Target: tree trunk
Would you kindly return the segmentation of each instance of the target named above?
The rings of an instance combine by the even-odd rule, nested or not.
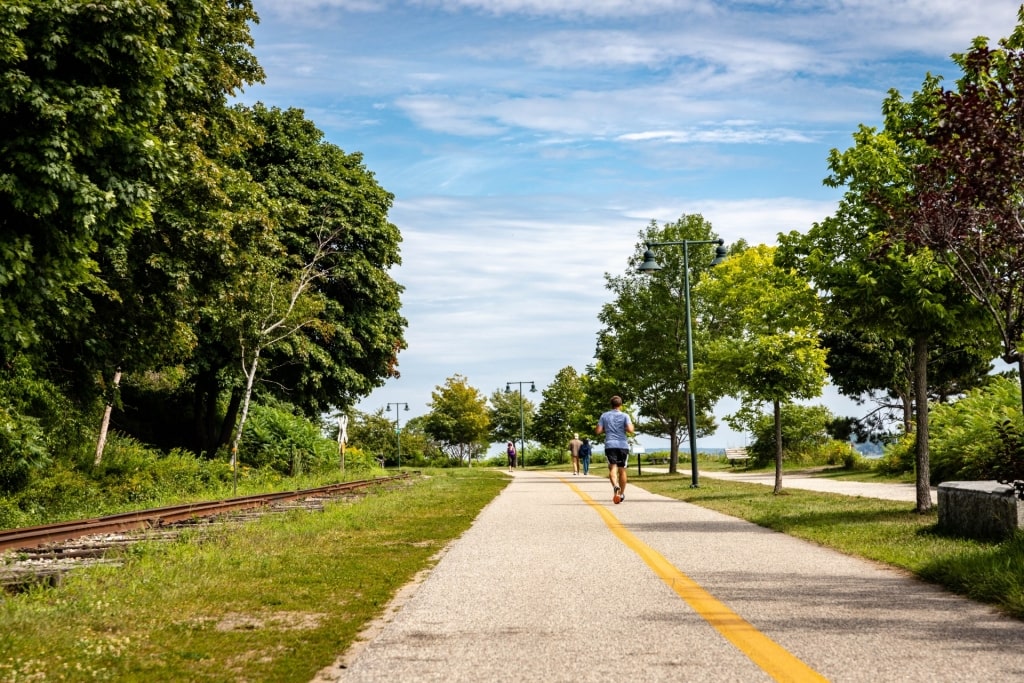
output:
[[[222,421],[214,447],[215,450],[229,442],[232,436],[237,420],[242,400],[242,389],[235,388],[232,392],[224,417]]]
[[[114,396],[118,389],[122,374],[121,368],[118,368],[115,372],[112,382],[110,396],[106,402],[101,424],[94,462],[94,466],[100,465],[104,451],[108,433],[110,420],[114,403]]]
[[[252,390],[256,374],[258,369],[259,353],[258,346],[253,353],[253,360],[250,367],[246,369],[245,373],[246,377],[246,385],[242,401],[241,413],[235,435],[231,443],[230,456],[231,467],[233,472],[234,492],[237,493],[238,449],[249,409]]]
[[[193,411],[195,450],[209,458],[213,456],[220,443],[218,439],[217,408],[217,401],[220,391],[220,385],[217,379],[215,371],[203,371],[196,379],[193,391]]]
[[[1024,355],[1018,355],[1017,362],[1018,360],[1018,369],[1020,380],[1021,386],[1022,412],[1024,412]]]
[[[904,394],[900,394],[900,399],[903,409],[903,424],[906,435],[914,432],[913,409],[913,401],[912,397]]]
[[[347,433],[348,415],[341,415],[339,418],[338,441],[340,465],[340,470],[343,474],[345,470],[345,450],[347,442]]]
[[[782,467],[783,459],[782,436],[781,413],[781,403],[779,399],[773,400],[774,416],[775,446],[776,447],[775,458],[775,483],[773,493],[778,494],[782,492]]]
[[[917,501],[916,512],[924,514],[932,508],[930,485],[929,435],[928,378],[928,342],[925,336],[917,336],[914,341],[914,385],[916,416],[916,497]]]
[[[679,448],[680,440],[677,428],[670,431],[670,449],[669,470],[669,474],[676,474],[678,470]]]

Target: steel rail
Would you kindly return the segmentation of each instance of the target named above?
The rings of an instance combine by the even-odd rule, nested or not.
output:
[[[0,552],[7,550],[37,547],[46,543],[63,541],[90,535],[118,532],[162,526],[191,519],[258,507],[316,495],[326,495],[361,489],[372,485],[409,477],[407,473],[393,476],[339,483],[311,489],[252,495],[228,499],[190,503],[116,514],[90,519],[68,521],[30,527],[0,530]]]

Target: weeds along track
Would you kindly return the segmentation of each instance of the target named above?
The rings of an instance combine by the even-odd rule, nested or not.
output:
[[[254,495],[214,501],[192,503],[117,514],[91,519],[69,521],[31,527],[0,530],[0,586],[6,592],[16,592],[34,584],[56,585],[63,574],[74,568],[92,564],[120,564],[112,551],[142,540],[165,540],[175,538],[184,530],[227,521],[237,523],[270,513],[296,509],[322,510],[324,501],[359,495],[371,486],[394,483],[409,477],[408,472],[393,476],[340,483],[311,489]]]

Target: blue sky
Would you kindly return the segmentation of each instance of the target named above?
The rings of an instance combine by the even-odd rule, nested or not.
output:
[[[995,40],[1013,31],[1020,0],[746,0],[254,0],[262,22],[253,29],[256,55],[267,73],[266,83],[246,90],[240,100],[303,109],[330,141],[348,152],[362,152],[366,165],[396,198],[390,217],[403,233],[402,264],[392,275],[406,288],[402,299],[409,347],[399,358],[400,375],[359,403],[369,413],[395,401],[410,403],[401,420],[427,412],[433,389],[458,372],[486,396],[510,381],[535,381],[539,393],[565,365],[582,371],[593,358],[600,306],[610,300],[603,274],[621,274],[644,226],[700,212],[726,241],[774,244],[778,232],[803,231],[832,212],[840,192],[823,186],[829,149],[846,149],[858,124],[878,125],[881,102],[891,88],[909,95],[929,72],[956,80],[949,54],[966,51],[978,34]],[[699,443],[708,447],[742,446],[745,439],[724,427]],[[828,390],[822,401],[844,416],[866,412]],[[719,420],[732,407],[725,401],[717,410]],[[650,447],[664,442],[641,438]]]

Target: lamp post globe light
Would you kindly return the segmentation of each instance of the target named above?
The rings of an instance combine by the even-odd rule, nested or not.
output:
[[[409,407],[408,403],[400,402],[386,404],[389,411],[393,405],[396,411],[395,432],[396,430],[397,453],[397,465],[400,470],[401,467],[401,451],[400,434],[399,411],[399,406],[404,406],[405,411],[409,411]]]
[[[527,383],[531,385],[530,392],[536,393],[535,383],[532,381],[511,381],[506,383],[506,392],[510,392],[513,384],[518,385],[521,430],[520,449],[521,456],[520,461],[520,467],[525,468],[526,464],[525,437],[525,426],[523,402],[523,385]]]
[[[695,401],[691,386],[693,371],[693,357],[689,267],[689,246],[694,245],[717,244],[715,257],[711,263],[712,267],[721,263],[727,255],[723,238],[713,240],[689,240],[658,242],[647,242],[643,260],[637,271],[650,274],[661,270],[654,253],[653,249],[668,246],[683,246],[683,252],[685,321],[687,356],[687,403],[689,444],[691,464],[691,488],[699,488],[695,423]]]

